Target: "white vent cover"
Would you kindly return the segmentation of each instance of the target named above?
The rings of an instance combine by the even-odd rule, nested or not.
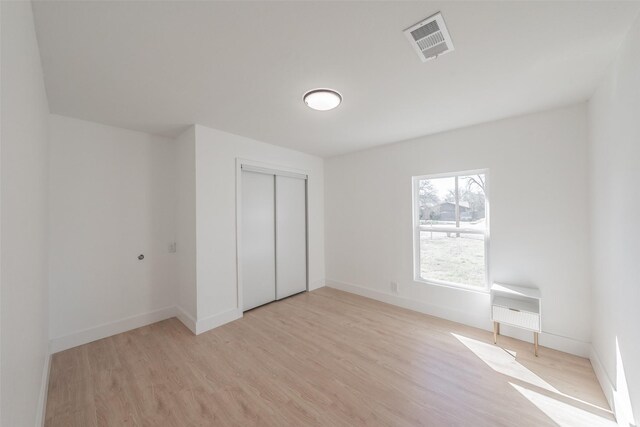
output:
[[[437,13],[403,31],[423,62],[433,59],[440,55],[448,53],[455,49],[441,13]]]

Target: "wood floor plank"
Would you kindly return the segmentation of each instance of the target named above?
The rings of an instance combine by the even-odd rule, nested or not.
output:
[[[491,333],[328,288],[323,288],[248,311],[243,318],[196,337],[174,318],[59,353],[52,360],[45,425],[50,426],[214,426],[234,425],[251,426],[412,426],[416,425],[443,426],[551,426],[576,420],[582,425],[611,425],[613,418],[588,360],[542,347],[536,359],[527,343],[501,336],[499,346],[493,345]]]

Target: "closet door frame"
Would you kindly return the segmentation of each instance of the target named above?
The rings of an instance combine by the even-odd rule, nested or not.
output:
[[[239,313],[243,313],[243,292],[242,269],[242,175],[243,166],[247,170],[254,172],[262,172],[268,174],[287,176],[305,179],[305,219],[306,225],[305,229],[306,251],[306,291],[309,290],[309,203],[308,187],[309,171],[266,163],[265,162],[255,161],[238,157],[236,160],[236,262],[237,287],[236,297],[237,299],[237,308]]]

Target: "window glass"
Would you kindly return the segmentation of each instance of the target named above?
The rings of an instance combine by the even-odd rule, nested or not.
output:
[[[487,267],[486,250],[488,239],[488,219],[486,173],[457,173],[449,176],[421,177],[414,177],[415,206],[414,219],[416,245],[416,279],[439,283],[479,287],[487,287]]]
[[[484,236],[477,234],[461,234],[440,232],[420,231],[420,277],[426,280],[433,279],[445,282],[481,287],[485,285],[485,261]]]

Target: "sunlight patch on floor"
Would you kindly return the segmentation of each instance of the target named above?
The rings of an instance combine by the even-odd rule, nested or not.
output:
[[[451,334],[485,363],[495,371],[539,389],[544,393],[537,392],[513,383],[509,381],[510,385],[548,416],[561,426],[613,426],[617,425],[613,419],[613,413],[609,410],[579,399],[561,392],[516,360],[516,351],[504,349],[499,346],[480,341],[453,333]]]
[[[512,383],[508,383],[516,390],[561,427],[589,426],[598,427],[614,427],[618,425],[613,419],[607,419],[586,410],[584,410],[555,398],[534,391]]]
[[[498,372],[535,386],[557,393],[560,392],[534,373],[515,360],[516,352],[512,350],[506,350],[496,345],[490,344],[456,334],[451,334],[463,344],[491,368]]]

